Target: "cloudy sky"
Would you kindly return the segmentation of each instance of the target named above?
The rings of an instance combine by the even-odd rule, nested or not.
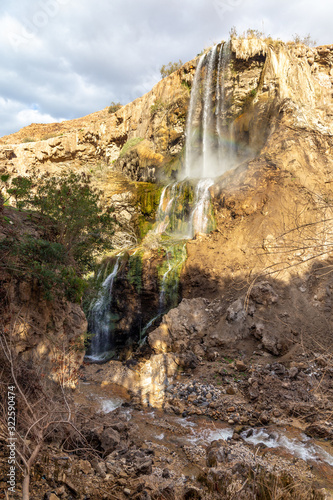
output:
[[[239,33],[248,28],[264,30],[266,34],[289,41],[295,33],[302,35],[309,33],[320,44],[333,43],[332,23],[333,15],[333,2],[329,0],[222,0],[1,0],[0,12],[0,136],[14,132],[31,123],[50,122],[79,117],[104,108],[112,101],[126,103],[147,92],[160,78],[159,69],[163,64],[180,59],[184,62],[191,59],[204,48],[227,38],[231,27],[235,26]]]

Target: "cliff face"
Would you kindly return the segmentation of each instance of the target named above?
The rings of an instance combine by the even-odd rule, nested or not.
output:
[[[211,299],[224,296],[224,315],[230,303],[238,299],[245,300],[238,286],[248,287],[257,276],[277,280],[276,286],[293,289],[292,296],[299,309],[306,303],[320,311],[326,307],[331,295],[323,289],[331,286],[328,277],[324,284],[311,284],[314,260],[321,264],[330,254],[333,184],[332,164],[333,130],[332,86],[333,82],[333,45],[311,49],[304,46],[257,39],[232,39],[225,71],[225,103],[222,111],[231,131],[231,137],[240,160],[236,168],[217,179],[211,190],[217,226],[217,230],[208,237],[200,236],[186,244],[188,256],[181,283],[183,296],[187,298],[204,297]],[[106,201],[115,205],[117,218],[121,226],[117,238],[128,237],[128,228],[134,228],[137,238],[145,207],[141,194],[141,182],[172,178],[182,166],[185,128],[191,87],[198,58],[160,82],[149,93],[111,114],[104,110],[84,118],[50,126],[32,126],[2,140],[0,151],[0,170],[21,173],[34,167],[52,172],[65,167],[92,172],[97,184],[105,190]],[[246,322],[235,334],[235,338],[246,336],[253,326],[247,317]],[[37,142],[17,143],[29,135]],[[64,134],[40,141],[47,133]],[[156,288],[150,303],[158,302]],[[317,331],[325,327],[318,318]],[[133,310],[138,307],[136,299],[132,301]],[[226,339],[230,339],[230,331],[226,327]],[[291,320],[286,331],[294,328]],[[220,326],[224,330],[225,315]],[[153,220],[154,211],[148,212]]]
[[[248,64],[251,58],[264,55],[265,61],[256,92],[234,123],[235,143],[247,141],[253,158],[220,178],[211,189],[217,222],[217,230],[209,236],[202,235],[187,244],[188,257],[182,277],[183,296],[187,298],[204,297],[217,300],[215,317],[206,339],[210,344],[207,348],[219,349],[234,342],[246,349],[246,342],[256,338],[262,349],[279,356],[302,344],[304,350],[318,351],[331,348],[333,335],[331,290],[333,285],[331,271],[332,213],[333,203],[333,162],[331,153],[333,145],[331,46],[310,50],[300,46],[291,49],[282,44],[266,45],[259,41],[237,40],[232,43],[239,64]],[[258,285],[262,289],[272,286],[276,300],[268,301],[264,298],[252,297],[253,288]]]
[[[115,113],[109,114],[107,109],[76,120],[48,125],[31,125],[14,134],[0,139],[0,170],[21,173],[34,167],[52,172],[65,167],[76,169],[95,167],[97,163],[109,165],[109,169],[124,173],[131,180],[156,180],[156,174],[159,169],[173,163],[179,156],[184,146],[184,132],[191,87],[198,59],[195,59],[161,81],[147,94],[124,106]],[[227,118],[233,121],[236,142],[246,144],[256,153],[263,147],[272,125],[272,119],[283,100],[289,100],[288,113],[294,116],[298,126],[324,132],[330,130],[327,119],[331,112],[332,63],[333,45],[311,49],[301,45],[288,45],[278,42],[269,43],[258,39],[233,39],[231,43],[231,57],[226,73]],[[145,143],[131,151],[130,158],[125,154],[118,158],[123,145],[136,138],[145,139]]]
[[[196,62],[192,61],[186,64],[179,70],[161,81],[148,93],[123,107],[115,113],[109,114],[106,109],[83,118],[66,122],[48,125],[32,125],[13,135],[4,137],[0,141],[0,159],[2,169],[23,173],[27,168],[36,167],[51,171],[69,166],[76,169],[98,162],[106,162],[110,164],[117,158],[122,147],[127,141],[133,138],[145,138],[151,141],[152,150],[165,156],[178,154],[184,139],[185,116],[189,97],[189,90],[195,69]],[[52,135],[56,137],[45,138]],[[36,142],[23,142],[30,140]]]

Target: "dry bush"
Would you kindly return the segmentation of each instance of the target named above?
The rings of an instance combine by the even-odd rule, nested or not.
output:
[[[8,392],[15,394],[14,401],[16,419],[14,434],[17,471],[23,476],[22,493],[23,500],[29,500],[30,479],[33,466],[48,441],[55,439],[62,441],[66,440],[82,448],[86,446],[84,438],[76,425],[74,407],[71,393],[42,374],[42,367],[24,360],[15,350],[11,342],[11,334],[0,324],[0,364],[1,368],[0,377],[0,441],[8,444],[10,436],[9,431],[8,411],[9,405]],[[77,438],[73,440],[73,432]]]

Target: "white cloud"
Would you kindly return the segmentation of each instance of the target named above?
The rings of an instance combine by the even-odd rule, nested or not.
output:
[[[23,109],[17,113],[17,120],[20,125],[20,127],[23,127],[29,124],[34,123],[53,123],[57,121],[55,118],[48,114],[42,113],[38,110],[34,109]]]
[[[294,32],[303,35],[309,33],[320,43],[332,43],[331,20],[333,16],[333,4],[327,0],[317,0],[315,9],[311,0],[270,0],[157,0],[113,0],[109,2],[102,0],[25,0],[5,1],[0,4],[0,58],[1,62],[0,85],[0,113],[0,136],[18,130],[26,120],[55,120],[76,118],[103,108],[113,101],[128,102],[148,91],[159,80],[159,68],[165,63],[181,59],[185,62],[195,56],[202,48],[227,37],[230,29],[234,25],[240,31],[250,28],[262,29],[263,24],[267,34],[284,39],[291,39]],[[32,102],[39,104],[38,114],[31,112]]]

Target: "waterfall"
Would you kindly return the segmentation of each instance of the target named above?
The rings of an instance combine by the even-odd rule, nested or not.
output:
[[[185,234],[187,225],[188,199],[190,195],[190,186],[188,181],[184,180],[184,181],[177,182],[167,185],[162,192],[156,218],[155,233],[160,234],[168,232],[170,234],[177,235],[181,237]]]
[[[200,178],[213,178],[224,173],[235,165],[235,153],[231,139],[231,132],[226,122],[226,95],[225,76],[230,56],[230,48],[223,43],[213,47],[210,51],[202,55],[199,60],[193,82],[191,94],[185,135],[186,139],[185,152],[185,169],[184,176],[191,179]]]
[[[166,233],[170,236],[181,236],[191,238],[198,232],[207,232],[211,226],[210,188],[214,183],[214,178],[230,169],[234,164],[235,153],[232,144],[230,131],[226,124],[226,97],[225,78],[230,52],[225,44],[216,45],[208,52],[202,55],[199,60],[193,82],[185,134],[186,138],[184,180],[172,183],[166,186],[162,193],[158,210],[155,232],[159,234]]]
[[[209,227],[210,198],[209,188],[213,185],[214,181],[209,178],[200,180],[197,184],[195,194],[195,199],[193,211],[191,217],[189,229],[189,234],[191,238],[197,233],[206,233]]]
[[[193,171],[193,167],[196,157],[199,153],[198,149],[196,146],[198,140],[199,130],[197,123],[196,125],[195,115],[201,98],[200,94],[201,74],[206,55],[207,54],[203,54],[200,59],[197,67],[192,86],[185,134],[186,143],[185,144],[185,177],[190,178]]]
[[[186,258],[186,245],[183,240],[192,238],[198,233],[207,233],[214,226],[210,195],[210,189],[216,177],[220,176],[235,165],[235,151],[232,146],[231,133],[227,123],[226,75],[230,53],[225,44],[218,44],[200,57],[193,80],[185,132],[185,160],[183,178],[164,187],[161,195],[154,228],[146,236],[147,248],[156,248],[156,244],[165,251],[164,259],[159,260],[158,270],[159,288],[159,298],[156,310],[151,312],[155,315],[138,334],[140,343],[144,341],[147,331],[165,312],[178,304],[178,289],[181,270]],[[114,284],[120,266],[120,256],[114,263],[112,271],[102,283],[97,298],[93,303],[88,314],[89,330],[93,335],[88,358],[102,361],[113,347],[113,330],[116,316],[112,313],[112,296]]]
[[[101,359],[105,357],[103,355],[112,349],[112,314],[111,309],[113,285],[119,269],[120,260],[120,256],[118,256],[112,271],[103,282],[100,289],[96,300],[90,311],[88,319],[89,325],[89,332],[93,335],[90,346],[88,358],[95,360]]]
[[[209,177],[211,170],[211,163],[213,159],[214,137],[212,137],[212,128],[211,123],[213,118],[212,107],[213,77],[214,66],[216,62],[217,45],[207,54],[207,64],[208,64],[206,77],[204,81],[205,91],[204,89],[203,112],[203,128],[202,151],[203,156],[202,163],[202,169],[200,177]]]

